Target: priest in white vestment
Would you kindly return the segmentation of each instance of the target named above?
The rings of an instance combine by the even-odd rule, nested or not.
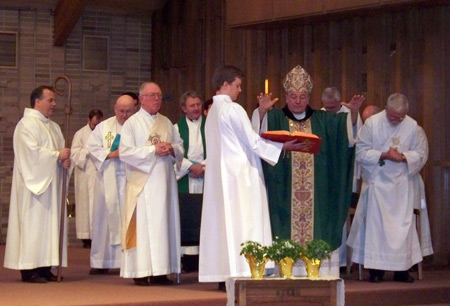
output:
[[[413,185],[413,177],[418,174],[422,166],[423,150],[418,137],[418,127],[416,121],[406,115],[408,108],[408,99],[403,95],[396,93],[389,97],[385,110],[367,119],[359,134],[356,150],[356,159],[361,164],[363,181],[360,198],[347,243],[353,249],[352,256],[352,261],[363,265],[369,269],[371,282],[382,282],[385,270],[395,271],[393,280],[404,282],[414,282],[413,278],[408,273],[409,268],[422,260],[422,255],[415,226],[413,213],[414,203],[411,197]]]
[[[213,97],[213,103],[208,115],[205,128],[208,161],[205,173],[205,183],[200,236],[199,277],[199,282],[219,282],[219,289],[224,290],[224,282],[228,277],[250,276],[250,269],[244,257],[240,255],[241,244],[249,240],[256,241],[264,245],[272,245],[272,238],[266,192],[261,164],[261,157],[272,165],[276,164],[282,150],[287,150],[300,145],[293,142],[282,144],[263,139],[253,131],[247,114],[243,108],[235,102],[240,92],[243,74],[238,68],[231,66],[225,66],[216,70],[213,79],[213,85],[217,91],[217,95]]]
[[[423,257],[428,256],[433,254],[433,250],[431,238],[431,234],[428,214],[427,210],[425,189],[424,182],[419,172],[413,176],[413,185],[414,187],[410,190],[413,194],[411,196],[414,202],[413,208],[420,210],[420,230],[421,232],[420,243]],[[420,167],[422,169],[425,165],[428,159],[429,152],[428,141],[425,132],[422,127],[418,126],[418,133],[419,141],[422,147],[424,152]]]
[[[94,196],[94,189],[96,173],[96,169],[93,163],[88,150],[86,147],[86,143],[92,131],[103,119],[103,113],[98,109],[94,109],[89,112],[88,119],[88,123],[82,128],[75,133],[72,141],[71,152],[71,159],[74,170],[75,204],[76,238],[82,240],[84,248],[90,248],[92,235],[92,216]]]
[[[95,183],[93,219],[92,240],[92,244],[90,256],[91,275],[106,274],[109,269],[120,268],[121,262],[121,219],[123,208],[126,179],[125,166],[120,160],[118,150],[122,126],[125,122],[135,111],[135,105],[133,99],[128,95],[122,95],[117,100],[114,106],[115,116],[112,117],[100,123],[91,134],[87,141],[86,146],[91,156],[97,171]]]
[[[122,223],[122,244],[123,250],[122,257],[121,276],[125,278],[133,278],[136,285],[143,286],[154,284],[168,285],[173,283],[167,278],[167,274],[180,272],[180,227],[177,184],[174,168],[174,164],[180,166],[183,158],[183,153],[182,141],[178,132],[168,118],[159,113],[162,101],[162,93],[160,87],[155,83],[149,82],[141,85],[140,94],[141,109],[124,124],[119,148],[121,161],[127,164],[127,177],[126,198]]]
[[[33,90],[30,99],[31,108],[25,108],[24,115],[15,128],[13,142],[15,157],[11,193],[7,238],[4,262],[5,268],[20,270],[22,275],[22,282],[43,283],[50,281],[56,281],[56,277],[50,272],[51,266],[59,266],[59,248],[60,208],[62,200],[62,182],[63,168],[69,169],[70,165],[70,149],[64,147],[64,139],[58,124],[50,120],[56,106],[55,91],[51,86],[41,86]],[[64,225],[62,267],[67,266],[67,251],[66,222]]]

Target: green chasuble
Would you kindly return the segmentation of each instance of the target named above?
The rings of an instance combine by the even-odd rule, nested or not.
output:
[[[341,243],[343,226],[346,219],[351,198],[354,154],[354,149],[348,147],[347,127],[346,123],[347,113],[336,114],[329,112],[314,110],[307,106],[305,119],[297,120],[287,108],[269,110],[268,115],[268,130],[285,130],[290,131],[297,130],[312,133],[322,138],[321,151],[316,155],[298,152],[286,152],[281,155],[278,163],[273,167],[263,161],[263,166],[268,195],[272,230],[272,234],[283,239],[292,239],[301,243],[311,239],[322,239],[328,242],[333,250],[339,247]]]
[[[184,157],[187,158],[188,151],[189,147],[189,129],[186,120],[186,116],[183,116],[177,123],[180,135],[183,140],[184,153]],[[187,174],[178,181],[178,193],[189,193],[189,175]],[[202,140],[204,158],[206,159],[206,150],[205,133],[204,133],[206,117],[202,116],[202,120],[200,128]]]

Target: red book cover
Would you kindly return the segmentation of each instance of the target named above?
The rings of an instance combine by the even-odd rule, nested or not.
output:
[[[281,142],[283,143],[294,139],[298,139],[300,143],[301,142],[305,142],[307,148],[299,150],[299,151],[308,153],[317,154],[320,149],[322,139],[316,135],[308,133],[300,132],[295,132],[291,133],[288,131],[282,130],[280,131],[269,131],[262,134],[261,137],[277,142]]]

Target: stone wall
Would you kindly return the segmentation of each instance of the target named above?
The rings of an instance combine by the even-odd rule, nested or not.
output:
[[[103,13],[85,12],[70,35],[65,45],[61,47],[53,47],[53,19],[52,12],[47,10],[4,10],[0,9],[0,31],[18,32],[18,68],[0,68],[0,201],[1,243],[5,243],[7,226],[14,154],[12,140],[15,126],[22,116],[25,107],[29,107],[29,95],[34,88],[40,85],[52,85],[58,76],[65,75],[69,77],[72,83],[71,103],[74,110],[70,119],[69,142],[77,130],[86,124],[87,116],[90,109],[101,108],[106,118],[113,115],[113,104],[118,95],[125,91],[137,92],[140,84],[144,81],[149,80],[151,75],[151,17],[117,16]],[[83,35],[92,35],[109,37],[108,71],[97,72],[83,70],[82,62],[83,48]],[[52,119],[61,125],[63,131],[64,117],[63,108],[67,101],[67,97],[59,97],[57,103],[57,111]],[[74,204],[73,178],[70,183],[69,201]],[[57,89],[67,92],[65,82],[59,81]]]

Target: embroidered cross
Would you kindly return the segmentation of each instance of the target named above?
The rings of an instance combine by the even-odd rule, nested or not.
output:
[[[108,148],[111,148],[112,142],[112,141],[114,138],[114,137],[110,131],[109,131],[107,135],[105,136],[105,140],[109,141],[108,142]]]

